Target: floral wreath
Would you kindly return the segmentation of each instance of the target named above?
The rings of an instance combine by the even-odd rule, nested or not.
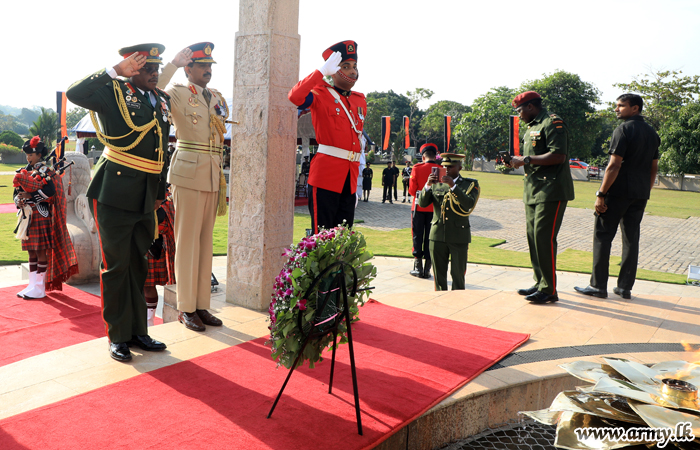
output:
[[[303,339],[311,329],[313,320],[319,315],[327,315],[328,308],[332,302],[328,301],[323,311],[317,311],[325,296],[319,294],[324,283],[324,279],[313,289],[314,280],[326,269],[339,261],[348,264],[344,270],[347,283],[350,287],[354,277],[353,268],[357,278],[357,293],[353,296],[348,291],[348,302],[351,322],[359,321],[359,306],[363,305],[369,296],[369,291],[365,289],[376,276],[376,267],[368,261],[374,256],[366,247],[365,237],[359,231],[351,230],[344,224],[329,230],[322,229],[318,234],[302,238],[299,243],[285,250],[284,256],[288,258],[276,279],[269,309],[270,319],[270,339],[265,343],[271,345],[271,356],[279,364],[291,369],[301,349]],[[333,333],[326,333],[321,336],[310,338],[296,366],[301,366],[308,359],[310,368],[314,368],[315,363],[323,360],[322,351],[333,346]],[[347,343],[347,324],[342,320],[338,327],[339,344]]]

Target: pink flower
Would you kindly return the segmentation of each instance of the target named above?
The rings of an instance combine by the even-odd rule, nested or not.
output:
[[[293,289],[289,288],[284,292],[284,293],[285,296],[289,296],[293,293]]]
[[[297,303],[297,307],[298,306],[300,311],[302,311],[306,310],[306,304],[307,300],[305,299],[303,299]]]

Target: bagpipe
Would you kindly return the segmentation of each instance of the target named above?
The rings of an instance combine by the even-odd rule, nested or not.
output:
[[[61,176],[67,168],[74,164],[74,160],[65,165],[65,156],[59,159],[56,158],[56,150],[54,149],[45,160],[40,161],[33,165],[30,171],[25,168],[18,171],[13,178],[13,187],[19,192],[25,192],[30,193],[39,191],[50,182],[55,181],[54,185],[55,191],[59,198],[64,199],[63,187],[61,180]],[[17,226],[14,231],[16,234],[20,229],[20,233],[17,235],[18,239],[26,239],[26,231],[29,225],[29,219],[31,215],[31,208],[29,205],[44,202],[54,203],[57,195],[46,198],[36,194],[33,198],[23,200],[15,196],[15,203],[19,210]],[[57,148],[68,138],[64,138],[57,144]]]

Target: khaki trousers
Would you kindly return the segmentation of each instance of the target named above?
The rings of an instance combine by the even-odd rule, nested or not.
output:
[[[175,269],[177,297],[177,309],[182,312],[192,313],[197,309],[209,309],[211,293],[211,280],[213,249],[213,230],[215,223],[218,196],[218,192],[199,191],[173,185],[173,198],[175,209],[174,233],[176,242],[175,263]]]

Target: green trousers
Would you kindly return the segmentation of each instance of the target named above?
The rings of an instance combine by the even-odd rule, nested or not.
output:
[[[436,291],[448,291],[447,272],[448,264],[451,259],[451,264],[452,290],[465,290],[465,274],[467,269],[468,249],[468,244],[454,244],[438,241],[431,240],[429,247],[432,263]]]
[[[541,202],[533,205],[525,205],[527,237],[532,267],[534,272],[533,277],[538,290],[548,294],[556,294],[556,271],[557,237],[568,201]]]
[[[148,262],[146,254],[154,239],[155,223],[154,214],[129,211],[106,205],[91,198],[91,209],[97,223],[102,255],[101,271],[100,275],[103,318],[107,326],[107,335],[111,343],[121,343],[129,341],[133,335],[147,335],[147,307],[143,292],[148,270]]]

